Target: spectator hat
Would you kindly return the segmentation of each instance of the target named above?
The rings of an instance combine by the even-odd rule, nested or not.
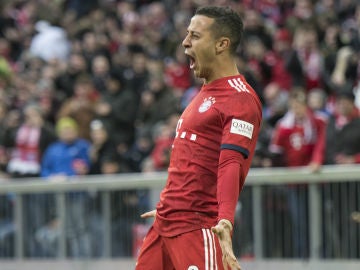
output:
[[[92,120],[90,124],[90,129],[92,130],[105,129],[105,127],[102,121],[97,119],[93,120]]]
[[[75,129],[76,130],[78,129],[78,125],[76,121],[72,118],[68,117],[63,117],[59,119],[56,124],[56,130],[58,133],[63,130],[69,128]]]

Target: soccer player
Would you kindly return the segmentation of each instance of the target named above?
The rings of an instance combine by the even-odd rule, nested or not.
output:
[[[216,270],[241,269],[233,252],[231,240],[235,207],[250,166],[254,151],[261,121],[261,103],[255,92],[239,72],[236,65],[236,50],[241,40],[243,28],[242,20],[235,11],[227,7],[211,7],[198,8],[188,27],[186,36],[182,43],[190,60],[190,67],[196,76],[205,80],[201,90],[184,111],[178,122],[168,170],[168,180],[155,210],[143,214],[142,217],[155,217],[154,222],[143,242],[136,266],[136,270]]]

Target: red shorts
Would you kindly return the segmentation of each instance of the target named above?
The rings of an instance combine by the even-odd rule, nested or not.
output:
[[[146,237],[145,238],[137,261],[136,270],[224,270],[222,262],[222,254],[218,239],[211,231],[210,229],[202,229],[186,233],[173,237],[165,237],[161,236],[151,227]]]

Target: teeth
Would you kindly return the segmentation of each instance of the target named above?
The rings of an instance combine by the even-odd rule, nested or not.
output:
[[[193,69],[195,65],[195,61],[192,57],[188,58],[190,59],[190,69]]]

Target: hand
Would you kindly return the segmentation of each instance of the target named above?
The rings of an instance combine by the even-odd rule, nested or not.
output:
[[[220,245],[222,252],[222,258],[224,269],[229,269],[226,267],[230,267],[230,269],[234,270],[241,270],[241,268],[239,262],[237,261],[232,248],[231,232],[232,228],[231,227],[231,223],[224,220],[220,220],[218,224],[216,226],[212,227],[212,232],[216,234],[218,237]]]
[[[152,210],[147,212],[146,212],[142,214],[141,213],[141,218],[148,218],[155,217],[156,215],[156,210]]]
[[[312,172],[310,173],[316,173],[320,172],[321,166],[321,164],[313,162],[311,162],[308,167],[310,168],[308,169]]]
[[[360,223],[360,212],[353,212],[351,215],[353,221]]]
[[[72,164],[74,170],[77,175],[83,175],[87,174],[89,170],[88,166],[84,160],[80,159],[75,159]]]
[[[95,109],[97,114],[102,115],[100,116],[105,116],[109,115],[111,111],[111,107],[108,103],[102,102],[98,104],[97,105]]]

